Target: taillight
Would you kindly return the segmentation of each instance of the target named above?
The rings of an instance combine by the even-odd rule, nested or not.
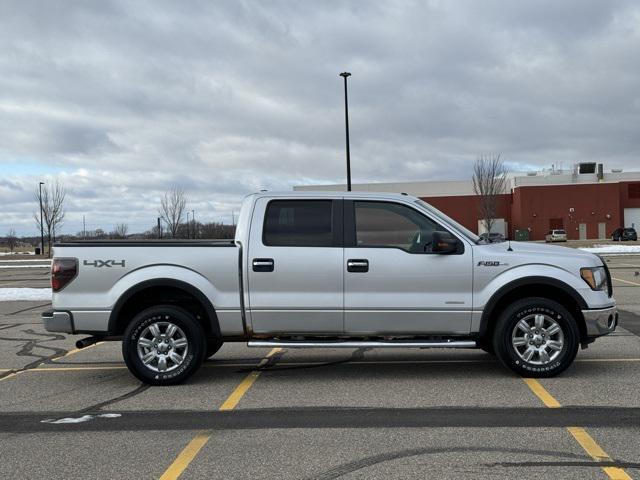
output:
[[[78,272],[78,260],[75,258],[54,258],[52,263],[51,276],[52,291],[56,292],[62,289],[75,278]]]

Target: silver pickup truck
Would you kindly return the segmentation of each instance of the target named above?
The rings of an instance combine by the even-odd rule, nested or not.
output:
[[[403,194],[283,192],[248,195],[243,204],[234,241],[91,241],[56,244],[52,270],[53,309],[42,315],[48,331],[93,335],[77,343],[82,347],[99,340],[122,340],[123,357],[131,372],[142,381],[156,385],[176,384],[189,377],[226,342],[247,342],[250,347],[314,348],[405,347],[483,348],[521,376],[548,377],[562,372],[572,363],[580,345],[584,348],[597,337],[614,331],[618,320],[609,271],[600,257],[564,247],[519,242],[489,243],[420,199]]]

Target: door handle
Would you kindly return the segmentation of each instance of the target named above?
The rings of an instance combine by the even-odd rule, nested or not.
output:
[[[274,260],[267,258],[256,258],[252,260],[253,272],[274,272]]]
[[[347,262],[347,271],[357,273],[357,272],[361,273],[368,272],[369,268],[369,261],[366,259],[349,259]]]

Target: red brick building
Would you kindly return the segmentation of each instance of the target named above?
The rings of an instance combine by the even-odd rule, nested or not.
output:
[[[500,196],[497,217],[504,219],[508,226],[508,236],[514,238],[516,230],[527,229],[531,240],[543,240],[549,229],[565,229],[569,239],[594,239],[610,237],[612,231],[621,226],[640,228],[640,181],[634,182],[524,186],[517,186],[509,193]],[[475,195],[422,197],[426,201],[461,223],[473,231],[478,231],[478,210],[479,198]]]
[[[640,229],[640,172],[625,172],[613,170],[609,173],[580,173],[577,167],[569,171],[556,170],[510,175],[506,192],[500,196],[496,215],[509,238],[515,238],[516,230],[528,230],[530,240],[543,240],[549,229],[565,229],[569,239],[588,239],[609,238],[615,229],[622,226]],[[364,184],[354,185],[352,190],[373,191],[404,192],[422,198],[475,232],[482,230],[479,208],[479,197],[475,195],[470,181],[456,182],[419,182]],[[296,186],[295,190],[345,190],[344,185]]]

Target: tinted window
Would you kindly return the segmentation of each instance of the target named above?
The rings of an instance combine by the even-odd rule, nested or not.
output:
[[[399,204],[379,202],[354,202],[356,234],[356,246],[361,247],[397,247],[412,253],[425,253],[425,245],[430,246],[433,232],[437,230],[444,231],[440,226],[414,209]]]
[[[263,244],[270,246],[295,246],[318,247],[331,247],[333,238],[332,231],[332,200],[279,200],[270,202],[267,208],[263,233]]]
[[[558,234],[566,234],[565,230],[556,230],[555,233]]]

